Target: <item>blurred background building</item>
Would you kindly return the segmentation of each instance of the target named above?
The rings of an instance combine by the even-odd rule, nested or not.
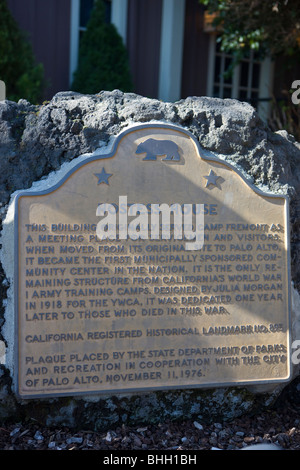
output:
[[[231,55],[221,51],[219,44],[216,40],[217,34],[211,24],[203,6],[196,0],[103,0],[105,4],[105,21],[113,23],[121,36],[128,52],[131,74],[135,93],[150,97],[172,102],[188,96],[210,96],[224,98],[234,98],[249,102],[255,106],[264,119],[269,115],[271,99],[280,96],[281,90],[287,83],[291,84],[295,77],[291,76],[279,59],[274,62],[268,57],[261,61],[253,51],[236,67],[231,75],[224,74],[232,60]],[[73,76],[78,64],[79,44],[86,27],[95,0],[6,0],[10,11],[21,29],[26,32],[31,43],[36,60],[43,64],[48,85],[44,93],[44,99],[50,99],[56,92],[70,90]]]

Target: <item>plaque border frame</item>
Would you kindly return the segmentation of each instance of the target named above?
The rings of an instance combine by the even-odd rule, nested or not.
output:
[[[15,392],[17,397],[24,400],[44,398],[57,398],[70,396],[79,397],[100,395],[99,396],[109,395],[132,394],[146,392],[181,390],[199,390],[226,387],[234,387],[253,386],[288,383],[292,379],[293,369],[291,358],[291,270],[289,210],[289,197],[284,194],[269,193],[262,190],[249,181],[243,172],[233,164],[216,156],[212,152],[202,148],[195,136],[187,129],[180,126],[164,122],[155,121],[151,123],[136,124],[125,129],[116,136],[112,136],[113,142],[107,153],[97,153],[97,149],[90,155],[86,153],[86,157],[77,163],[60,178],[58,182],[43,190],[38,190],[32,187],[25,190],[18,190],[13,201],[14,207],[14,323],[14,350],[13,354],[14,376],[13,381]],[[200,158],[208,162],[212,161],[223,165],[238,174],[251,190],[264,197],[285,199],[284,211],[286,227],[285,240],[287,247],[286,254],[288,287],[287,285],[288,329],[287,335],[288,343],[288,355],[287,366],[288,374],[287,378],[252,380],[237,382],[226,382],[201,384],[173,385],[130,388],[104,390],[56,392],[29,394],[20,394],[19,371],[19,249],[19,201],[21,197],[32,196],[42,196],[53,192],[60,188],[69,177],[81,167],[92,161],[114,158],[121,140],[129,134],[137,131],[151,128],[158,129],[164,129],[177,132],[181,132],[193,140]],[[84,153],[75,158],[85,157]]]

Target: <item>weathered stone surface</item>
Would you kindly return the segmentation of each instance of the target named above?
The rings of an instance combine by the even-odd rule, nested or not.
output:
[[[297,339],[299,309],[297,292],[300,288],[300,232],[299,228],[300,212],[299,198],[300,182],[299,164],[300,160],[300,144],[284,131],[274,133],[269,130],[250,105],[233,100],[223,100],[204,97],[191,97],[175,103],[165,103],[131,94],[125,94],[117,90],[113,92],[102,92],[97,95],[88,96],[70,92],[59,93],[48,103],[41,106],[34,106],[23,100],[18,103],[6,101],[0,103],[0,218],[4,219],[11,194],[16,190],[29,188],[34,182],[59,169],[61,165],[84,153],[90,153],[106,144],[130,124],[161,121],[182,126],[188,130],[196,137],[203,148],[214,152],[243,171],[259,188],[288,195],[290,199],[292,279],[296,289],[293,293],[294,311],[294,329],[293,338]],[[4,367],[0,379],[0,419],[5,420],[10,414],[24,417],[29,414],[48,424],[63,422],[71,426],[87,423],[96,427],[107,426],[112,423],[133,422],[137,423],[159,419],[199,416],[227,419],[237,416],[258,406],[266,407],[276,399],[282,386],[261,395],[242,389],[223,389],[207,391],[186,391],[144,394],[133,397],[114,397],[89,400],[68,399],[42,400],[38,406],[35,400],[20,402],[12,395],[8,371]],[[0,313],[0,328],[5,320],[4,313],[8,283],[2,268],[0,292],[3,303]]]

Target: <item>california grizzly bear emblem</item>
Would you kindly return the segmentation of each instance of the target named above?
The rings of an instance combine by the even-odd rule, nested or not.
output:
[[[158,156],[166,156],[161,160],[166,161],[179,161],[180,157],[177,145],[173,142],[169,140],[158,140],[150,138],[143,142],[138,145],[136,152],[138,154],[146,153],[145,159],[144,157],[143,160],[148,161],[156,161]]]

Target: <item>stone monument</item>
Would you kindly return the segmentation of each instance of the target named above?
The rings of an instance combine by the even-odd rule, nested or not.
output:
[[[158,412],[165,417],[210,416],[232,417],[255,407],[257,401],[270,403],[298,373],[292,361],[292,342],[298,338],[298,272],[295,249],[297,216],[296,183],[292,167],[299,158],[298,144],[285,134],[271,134],[249,105],[231,100],[192,98],[176,103],[163,103],[116,91],[92,96],[61,92],[48,104],[37,109],[26,102],[4,102],[2,112],[3,152],[8,170],[12,159],[17,161],[10,204],[7,183],[1,185],[3,224],[1,258],[5,275],[3,289],[4,306],[1,349],[2,357],[2,395],[10,398],[0,408],[4,418],[8,409],[23,414],[56,402],[46,422],[61,421],[73,426],[75,417],[83,425],[103,426],[119,422],[154,421]],[[11,126],[21,127],[20,110],[25,128],[20,138]]]

